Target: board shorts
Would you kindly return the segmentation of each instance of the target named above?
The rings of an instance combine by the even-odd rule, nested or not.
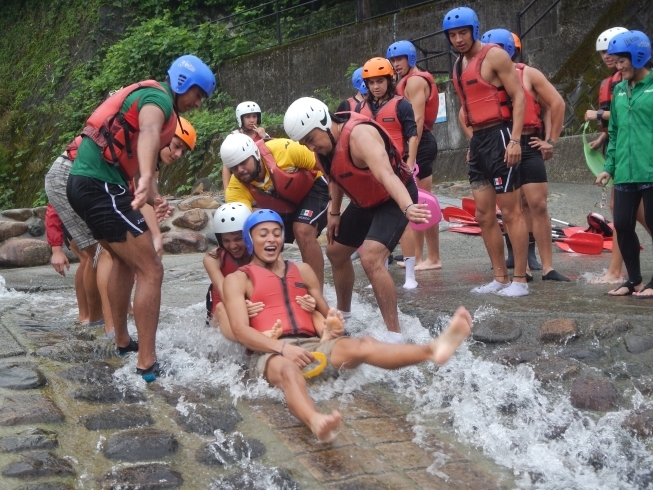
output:
[[[316,237],[320,235],[327,224],[328,218],[327,212],[330,199],[329,191],[327,182],[324,177],[319,177],[309,191],[297,208],[296,212],[280,214],[284,223],[284,229],[285,243],[293,243],[295,239],[293,229],[293,223],[303,223],[316,227]]]
[[[128,187],[109,183],[86,176],[70,175],[68,180],[67,191],[68,199],[72,207],[88,226],[96,240],[103,239],[110,243],[127,241],[127,232],[136,237],[147,231],[148,227],[142,214],[138,211],[132,209],[133,196]]]
[[[433,175],[433,165],[437,156],[438,149],[436,140],[433,134],[424,127],[424,130],[417,149],[416,162],[419,168],[419,172],[416,179],[421,180]]]
[[[332,350],[334,345],[345,337],[341,337],[329,340],[321,343],[319,337],[282,337],[281,340],[289,344],[296,345],[305,349],[310,352],[320,352],[326,355],[327,364],[324,370],[319,376],[325,375],[330,376],[337,374],[337,370],[332,365],[330,359]],[[249,369],[250,377],[262,377],[267,379],[267,373],[266,371],[268,362],[273,356],[280,355],[276,353],[255,353],[250,356]]]
[[[522,186],[527,184],[538,183],[547,183],[547,177],[545,163],[541,153],[538,149],[532,148],[529,144],[531,137],[537,136],[537,134],[529,134],[527,135],[522,135],[521,140],[522,158],[519,167],[520,178]]]
[[[45,189],[47,197],[63,224],[64,228],[64,234],[68,240],[74,240],[79,250],[82,250],[96,244],[97,240],[93,238],[91,231],[82,218],[74,211],[69,202],[66,191],[67,187],[67,183],[73,162],[65,155],[60,155],[53,163],[45,177]]]
[[[510,122],[500,124],[473,132],[472,138],[470,142],[468,169],[469,182],[488,181],[494,188],[497,194],[513,192],[521,187],[519,164],[509,168],[504,160],[506,147],[510,140]]]
[[[372,208],[363,208],[353,203],[349,204],[342,214],[339,229],[339,234],[333,238],[337,243],[354,248],[360,247],[366,239],[382,243],[391,253],[397,245],[409,221],[404,214],[404,210],[400,208],[394,200],[390,199],[385,202]],[[412,177],[405,185],[413,203],[417,203],[418,195],[417,187]]]

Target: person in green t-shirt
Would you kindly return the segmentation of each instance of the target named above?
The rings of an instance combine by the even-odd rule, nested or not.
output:
[[[644,219],[649,232],[653,227],[653,130],[650,123],[653,118],[653,73],[651,69],[651,43],[645,33],[638,31],[630,31],[613,36],[608,47],[608,53],[616,58],[616,68],[622,75],[622,80],[614,89],[610,111],[608,148],[604,171],[597,176],[596,184],[605,186],[612,177],[614,181],[614,223],[618,242],[628,274],[628,279],[620,286],[608,292],[609,296],[623,296],[632,295],[639,299],[653,299],[653,279],[643,286],[640,264],[640,243],[635,231],[637,212],[642,200],[644,205]]]
[[[169,70],[166,82],[145,81],[117,92],[98,107],[88,120],[67,184],[67,197],[73,209],[87,224],[93,235],[112,256],[113,262],[108,291],[115,331],[115,340],[120,355],[138,351],[137,371],[147,382],[154,381],[160,372],[155,349],[155,338],[159,316],[163,267],[154,247],[151,233],[140,210],[146,203],[153,207],[157,218],[161,220],[170,215],[172,208],[159,194],[156,179],[156,169],[159,152],[171,143],[178,121],[177,113],[182,113],[201,106],[202,99],[211,95],[216,87],[215,77],[207,65],[195,56],[185,55],[174,61]],[[127,313],[134,276],[137,280],[133,307],[139,342],[130,338],[127,329]]]

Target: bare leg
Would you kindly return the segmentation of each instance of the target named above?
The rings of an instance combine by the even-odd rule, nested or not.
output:
[[[613,244],[611,258],[609,266],[605,274],[600,277],[590,281],[591,284],[621,284],[623,281],[622,269],[623,263],[623,258],[618,246],[616,230],[613,230],[613,235],[612,240]],[[614,188],[613,186],[611,194],[610,209],[614,216]]]
[[[279,355],[275,355],[267,362],[266,377],[270,384],[282,390],[290,413],[307,425],[320,442],[329,442],[335,438],[333,431],[337,429],[341,422],[341,416],[336,410],[329,414],[325,414],[318,412],[314,402],[308,395],[305,381],[298,366],[291,361]]]
[[[388,330],[392,332],[400,333],[397,308],[397,301],[396,288],[393,280],[391,276],[384,266],[385,259],[389,256],[389,250],[381,243],[371,240],[365,240],[360,250],[360,255],[361,263],[372,286],[378,304],[385,323]]]
[[[521,208],[521,192],[516,191],[514,192],[498,194],[497,198],[503,221],[506,223],[507,229],[513,248],[514,260],[515,258],[513,281],[526,283],[527,249],[528,251],[528,232]],[[501,244],[500,249],[493,253],[499,253],[503,258],[503,240],[498,240]],[[496,209],[492,207],[492,214]],[[502,263],[505,267],[505,258]]]
[[[349,368],[354,368],[364,363],[387,369],[396,369],[429,360],[439,365],[445,363],[454,353],[459,346],[471,333],[472,320],[470,314],[464,307],[460,307],[455,313],[448,327],[443,331],[441,335],[426,345],[402,344],[388,344],[380,342],[370,337],[356,339],[348,338],[343,339],[334,344],[330,359],[333,366],[337,369],[342,367]]]
[[[351,312],[351,300],[355,276],[351,256],[356,249],[354,247],[350,247],[334,242],[327,245],[326,252],[331,264],[333,277],[337,298],[337,308],[342,311]]]
[[[127,311],[135,273],[137,278],[134,299],[134,316],[139,339],[139,347],[137,368],[144,369],[149,369],[156,360],[155,342],[160,310],[161,292],[161,287],[163,276],[163,266],[154,248],[149,230],[135,238],[128,232],[126,242],[115,242],[110,245],[113,251],[114,262],[110,278],[109,289],[110,299],[116,332],[116,342],[120,347],[128,344],[118,335],[122,328],[126,331]]]
[[[317,231],[315,227],[305,223],[294,222],[293,225],[293,230],[302,258],[302,262],[309,264],[317,276],[322,288],[324,283],[324,259],[322,250],[317,240]]]
[[[97,270],[93,265],[97,244],[85,248],[82,253],[86,255],[87,259],[84,271],[84,283],[89,311],[89,322],[94,322],[102,319],[102,304],[100,295],[97,284]]]
[[[416,264],[415,271],[442,269],[439,252],[439,226],[437,225],[423,231],[415,231],[416,241]],[[432,187],[432,175],[418,181],[419,188],[430,192]],[[426,239],[427,254],[427,258],[423,260],[423,247],[424,239]]]
[[[535,238],[542,262],[542,273],[546,274],[554,269],[552,263],[552,246],[550,218],[548,213],[547,204],[548,187],[547,183],[532,183],[521,186],[522,192],[528,205],[524,210],[524,216],[528,225],[528,229],[532,231]],[[529,219],[532,223],[528,223]]]
[[[214,328],[219,327],[221,332],[228,340],[233,341],[237,341],[231,329],[229,320],[226,311],[225,307],[223,302],[219,302],[216,307],[212,320],[211,324]]]
[[[87,262],[87,256],[78,249],[74,241],[70,241],[70,249],[79,260],[79,264],[75,274],[75,281],[74,279],[76,297],[78,306],[78,322],[82,324],[87,324],[89,320],[89,315],[87,299],[83,278]]]
[[[105,325],[105,333],[110,333],[115,331],[108,291],[108,285],[113,263],[110,253],[106,250],[101,251],[97,266],[97,283],[99,292],[101,299]]]
[[[493,187],[486,181],[479,181],[477,182],[472,182],[472,192],[476,205],[476,218],[482,230],[482,235],[492,266],[494,272],[495,280],[506,285],[509,281],[508,271],[506,265],[503,247],[503,237],[496,216],[496,194]],[[525,262],[526,254],[526,249],[524,249],[522,258]]]

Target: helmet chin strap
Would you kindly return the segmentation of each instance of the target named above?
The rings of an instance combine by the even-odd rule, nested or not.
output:
[[[254,157],[254,158],[256,162],[256,178],[258,179],[261,172],[261,160]]]
[[[335,151],[336,145],[337,144],[335,139],[331,131],[330,132],[330,128],[327,128],[326,131],[329,137],[332,144],[332,149],[331,153],[333,153]]]

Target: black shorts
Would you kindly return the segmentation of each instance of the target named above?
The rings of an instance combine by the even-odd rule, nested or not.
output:
[[[70,204],[74,211],[85,221],[96,240],[104,239],[109,243],[126,241],[128,231],[135,237],[147,231],[148,227],[142,214],[132,209],[131,204],[133,197],[128,188],[120,185],[107,183],[100,180],[84,176],[70,175],[67,184],[67,196]]]
[[[356,248],[360,247],[365,240],[372,240],[382,243],[389,251],[393,251],[397,245],[409,221],[405,216],[403,211],[394,200],[391,199],[373,208],[362,208],[352,203],[346,208],[341,217],[338,236],[334,238],[337,243]],[[413,203],[417,203],[418,195],[417,187],[413,179],[410,179],[406,186]]]
[[[509,168],[504,160],[506,146],[510,139],[510,123],[503,123],[482,130],[474,131],[470,144],[470,160],[468,164],[468,174],[470,183],[481,181],[487,181],[492,184],[497,194],[515,191],[521,187],[519,165]]]
[[[316,228],[316,236],[320,235],[327,224],[328,219],[327,212],[330,199],[328,184],[324,177],[319,177],[309,192],[304,198],[294,213],[287,213],[281,215],[284,222],[284,227],[285,243],[292,243],[295,239],[292,227],[295,222],[308,224]]]
[[[438,150],[436,140],[433,134],[425,128],[424,129],[417,149],[416,162],[419,168],[419,172],[416,177],[420,180],[433,175],[433,164],[436,158]]]
[[[519,165],[519,170],[521,185],[536,183],[547,183],[547,178],[545,164],[541,152],[529,145],[530,138],[538,135],[534,134],[527,135],[522,135],[521,140],[522,159]]]

